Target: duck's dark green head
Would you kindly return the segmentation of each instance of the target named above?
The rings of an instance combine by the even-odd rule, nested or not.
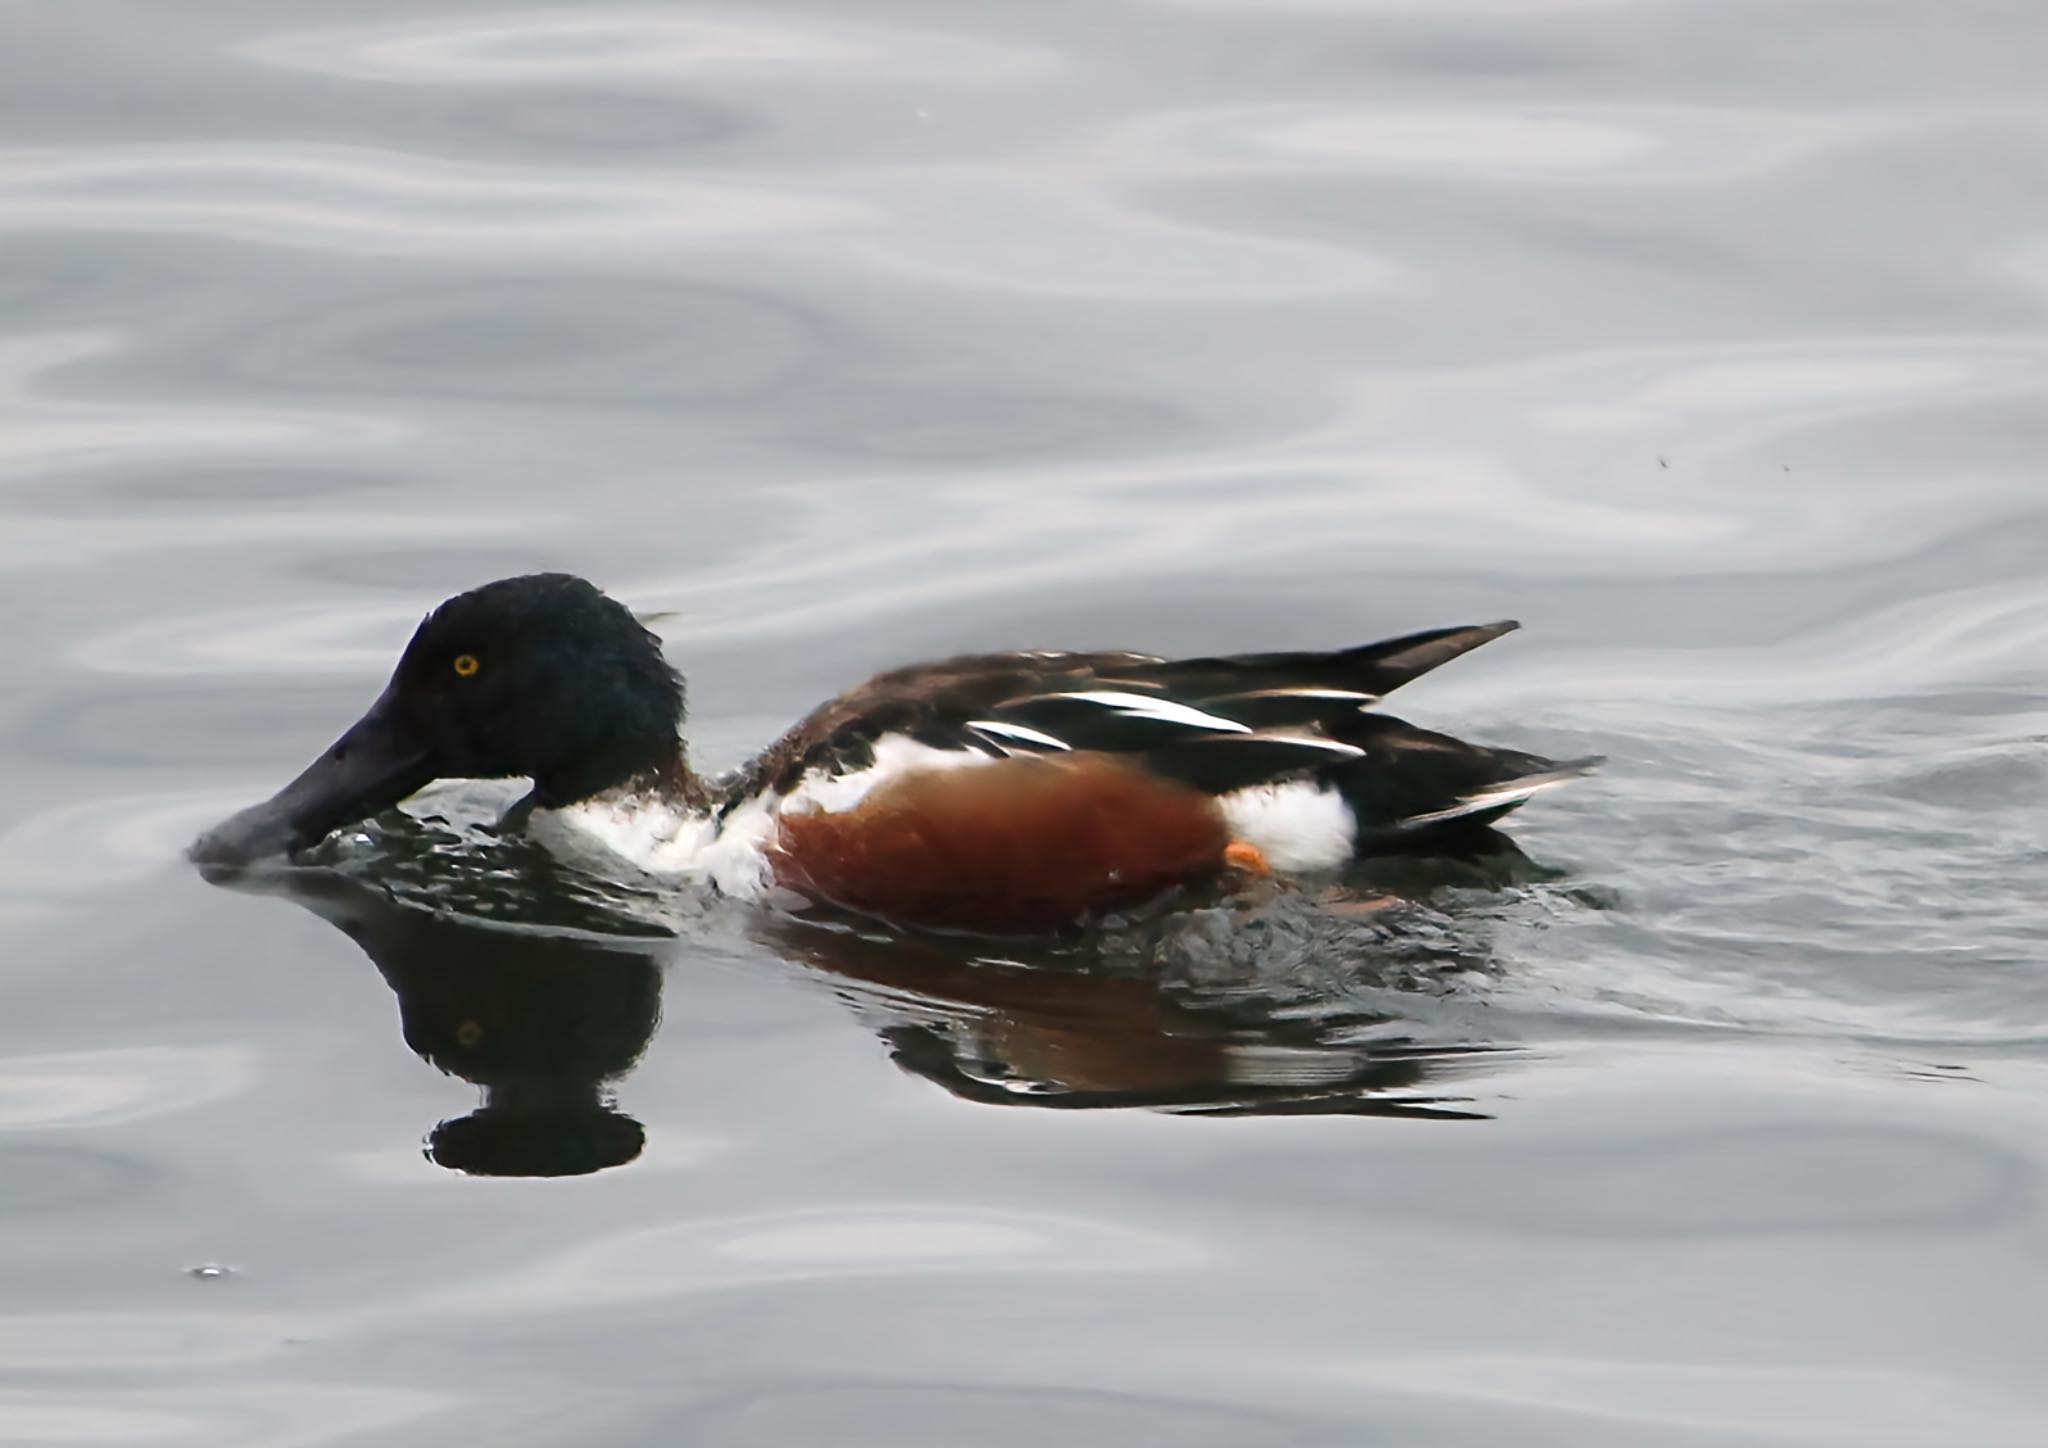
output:
[[[385,691],[358,722],[277,795],[232,817],[195,841],[190,854],[200,863],[233,864],[315,843],[327,833],[388,808],[437,778],[530,777],[542,805],[568,804],[678,761],[683,682],[662,656],[658,640],[624,607],[583,579],[565,574],[535,574],[496,581],[450,599],[425,618],[407,646]]]

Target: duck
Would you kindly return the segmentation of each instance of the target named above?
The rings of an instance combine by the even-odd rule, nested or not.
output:
[[[743,901],[826,907],[913,930],[995,935],[1041,934],[1217,880],[1316,876],[1370,855],[1456,849],[1532,798],[1595,769],[1598,756],[1559,761],[1515,749],[1470,743],[1402,721],[1377,707],[1395,689],[1519,627],[1512,621],[1439,628],[1343,649],[1170,658],[1141,652],[1036,650],[964,655],[889,670],[822,703],[744,765],[714,779],[692,768],[684,739],[685,683],[639,616],[583,577],[551,571],[500,579],[453,596],[424,616],[369,710],[287,785],[200,835],[187,852],[201,866],[233,868],[300,852],[444,779],[519,778],[531,786],[506,819],[549,818],[643,873]]]

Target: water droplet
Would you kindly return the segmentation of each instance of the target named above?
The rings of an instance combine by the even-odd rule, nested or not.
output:
[[[218,1263],[203,1263],[185,1268],[187,1276],[204,1281],[222,1280],[239,1275],[234,1268]]]

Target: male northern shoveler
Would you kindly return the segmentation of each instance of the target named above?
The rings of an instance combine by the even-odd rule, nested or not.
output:
[[[194,843],[194,859],[224,865],[310,844],[443,778],[528,777],[534,787],[524,806],[556,811],[647,871],[698,881],[742,899],[779,889],[906,925],[997,933],[1038,931],[1228,871],[1298,873],[1332,869],[1357,856],[1456,841],[1599,761],[1563,761],[1465,743],[1370,710],[1389,691],[1517,627],[1513,622],[1441,629],[1334,652],[1287,652],[1173,660],[1132,652],[1018,652],[956,658],[887,672],[821,706],[733,776],[714,783],[690,769],[680,734],[685,691],[654,637],[629,610],[578,576],[539,574],[496,581],[448,600],[420,623],[385,690],[362,719],[272,799],[244,810]]]

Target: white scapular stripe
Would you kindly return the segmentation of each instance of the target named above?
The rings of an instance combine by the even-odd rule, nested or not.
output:
[[[1241,736],[1232,736],[1231,740],[1218,742],[1236,742],[1239,738],[1251,742],[1265,742],[1322,751],[1348,757],[1362,757],[1365,751],[1360,747],[1322,736],[1271,731],[1259,731]]]
[[[1242,734],[1251,732],[1249,726],[1166,698],[1113,691],[1091,691],[1042,696],[1051,699],[1068,699],[1101,705],[1131,717],[1150,719],[1204,730]]]
[[[872,742],[873,762],[866,768],[833,776],[816,769],[802,777],[779,807],[788,813],[810,810],[832,813],[853,809],[876,787],[912,772],[980,766],[995,762],[989,755],[970,747],[951,749],[930,746],[902,735],[886,734]]]
[[[1276,687],[1264,689],[1243,691],[1211,697],[1210,702],[1278,698],[1321,699],[1335,701],[1356,701],[1361,705],[1378,702],[1381,696],[1373,693],[1353,690],[1315,687]]]
[[[1067,743],[1047,733],[1018,724],[991,720],[969,720],[966,727],[986,736],[994,736],[994,742],[1000,744],[1005,738],[1023,743],[1034,744],[1056,750],[1067,751],[1072,748]]]

